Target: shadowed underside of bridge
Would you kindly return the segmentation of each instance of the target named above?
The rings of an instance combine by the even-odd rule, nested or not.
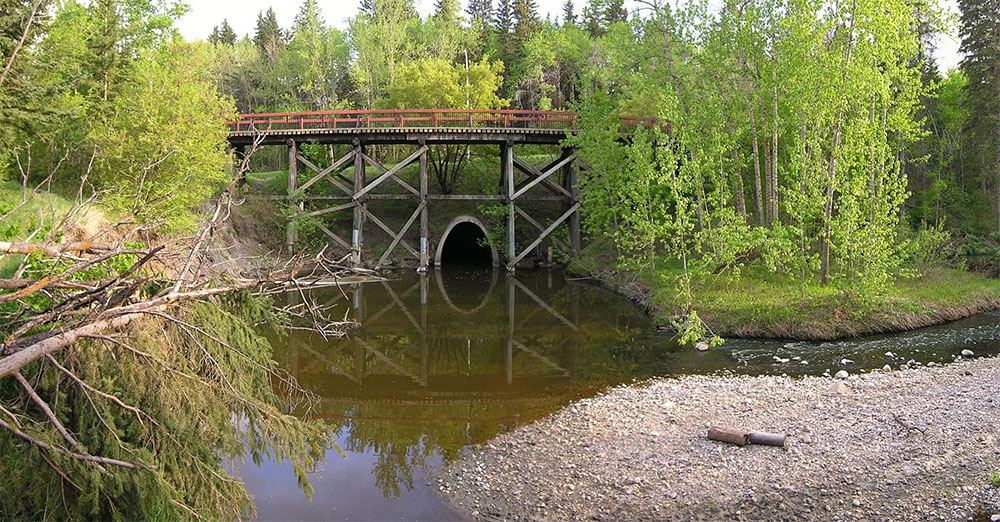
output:
[[[410,110],[245,114],[230,123],[229,144],[240,157],[263,145],[280,145],[289,147],[288,200],[303,218],[352,211],[351,237],[343,237],[324,225],[317,225],[330,241],[352,252],[353,264],[382,267],[399,248],[415,258],[419,270],[425,270],[433,260],[430,251],[428,204],[435,201],[474,201],[507,204],[506,267],[511,270],[546,241],[571,254],[580,252],[579,190],[577,184],[578,168],[585,167],[576,160],[576,151],[561,145],[574,131],[577,119],[575,113],[552,111],[414,109]],[[500,166],[496,193],[462,194],[433,194],[430,190],[428,163],[430,147],[444,145],[488,145],[497,146]],[[414,201],[418,205],[400,229],[394,229],[369,209],[369,202],[380,200]],[[302,144],[350,145],[350,150],[327,166],[319,167],[299,152]],[[560,146],[560,154],[547,165],[536,166],[514,153],[517,145]],[[370,155],[370,148],[382,145],[413,146],[413,153],[391,167],[384,166]],[[392,241],[377,259],[364,259],[364,237],[373,226],[384,231]],[[526,222],[538,235],[525,245],[517,239],[517,222]],[[402,178],[401,170],[413,164],[419,165],[419,180],[415,187]],[[655,125],[655,121],[647,118],[622,118],[622,128]],[[292,246],[297,238],[295,215],[288,223],[287,244]],[[419,226],[419,244],[413,245],[406,237],[414,226]],[[567,227],[569,244],[553,235],[559,227]],[[330,206],[306,210],[303,202],[324,202]],[[370,167],[379,173],[373,177],[366,175]],[[559,215],[553,220],[542,219],[541,215]],[[316,193],[324,183],[327,193]],[[306,182],[299,184],[301,171]],[[395,191],[385,190],[395,183]]]

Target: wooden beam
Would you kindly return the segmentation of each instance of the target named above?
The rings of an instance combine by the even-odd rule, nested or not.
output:
[[[561,216],[542,232],[540,236],[518,255],[514,259],[510,264],[512,267],[520,261],[543,241],[553,231],[579,209],[580,204],[576,203],[571,206],[571,208]]]
[[[515,212],[538,229],[540,233],[542,230],[543,232],[546,227],[532,217],[525,211],[522,208],[515,206]],[[565,242],[558,238],[554,237],[552,239],[554,243],[555,243],[568,253],[572,252],[571,248]]]
[[[542,172],[522,158],[515,155],[513,158],[515,166],[527,174],[537,177],[542,177]],[[564,188],[550,181],[545,181],[546,186],[556,192],[559,192],[563,194],[567,197],[572,198],[572,194]]]
[[[352,246],[329,229],[321,223],[317,223],[316,226],[322,231],[326,234],[332,239],[339,245],[345,249],[351,250]]]
[[[300,161],[318,174],[297,189],[299,192],[303,192],[321,179],[325,177],[334,185],[349,195],[351,195],[353,191],[346,186],[333,179],[329,174],[339,168],[345,165],[348,161],[352,159],[357,152],[356,148],[339,159],[326,169],[320,169],[307,159],[299,154],[296,155]]]
[[[514,194],[513,198],[516,199],[538,184],[547,180],[553,174],[557,172],[565,165],[571,162],[575,159],[575,155],[570,155],[572,156],[565,157],[550,169],[540,173],[537,177]],[[564,190],[563,192],[568,192]]]
[[[402,239],[403,235],[408,231],[414,222],[423,212],[426,207],[426,203],[421,203],[415,211],[411,215],[398,233],[394,235],[393,241],[390,244],[379,260],[376,266],[381,266],[396,247]],[[422,261],[422,256],[418,254],[417,259]]]
[[[385,232],[393,238],[397,233],[390,228],[364,207],[359,205],[366,218],[370,219],[374,223]],[[419,253],[405,241],[401,241],[400,244],[415,257],[419,259]]]
[[[330,213],[336,212],[342,210],[355,207],[359,203],[355,202],[352,202],[344,204],[335,206],[307,213],[306,216],[311,217],[315,217]]]
[[[419,196],[419,191],[402,179],[397,175],[394,174],[390,177],[401,186],[406,189],[412,194]],[[390,171],[372,157],[365,155],[364,157],[365,161],[379,170],[381,174]]]
[[[366,211],[365,203],[354,206],[353,218],[352,243],[352,261],[355,266],[361,266],[361,252],[363,241],[364,220]],[[364,151],[359,141],[355,140],[354,171],[354,192],[355,194],[363,188],[365,183],[365,171],[363,159]]]
[[[515,224],[516,217],[515,213],[514,190],[515,183],[513,166],[514,162],[513,146],[510,142],[501,147],[502,157],[502,172],[505,178],[507,185],[507,192],[509,209],[508,222],[508,271],[513,271],[516,265]]]
[[[579,210],[571,215],[568,223],[570,242],[572,248],[570,252],[576,256],[580,256],[581,246],[581,218]],[[578,203],[580,199],[580,193],[577,170],[572,162],[564,166],[565,173],[564,180],[566,187],[572,194],[571,203]],[[576,157],[575,151],[572,157]]]
[[[427,150],[428,146],[422,146],[415,152],[377,178],[354,195],[354,199],[358,199],[363,196],[390,177],[394,177],[401,169],[407,166],[422,155]],[[405,186],[414,193],[420,193],[408,185]],[[367,158],[367,156],[362,153],[362,157]],[[396,182],[402,182],[397,177]]]
[[[429,188],[429,179],[427,159],[428,151],[425,150],[419,160],[419,172],[421,205],[420,224],[420,262],[418,268],[420,271],[426,270],[429,264],[429,221],[428,217],[427,204]],[[425,146],[423,142],[420,146]]]
[[[293,140],[288,141],[289,154],[288,177],[288,185],[287,189],[288,199],[289,206],[295,206],[294,199],[296,193],[298,157],[297,148],[297,143]],[[297,232],[295,220],[295,216],[290,216],[286,226],[286,245],[291,253],[294,248],[295,243],[297,240]]]

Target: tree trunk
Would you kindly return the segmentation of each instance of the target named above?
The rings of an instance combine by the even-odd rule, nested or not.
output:
[[[733,163],[733,170],[736,181],[736,198],[735,202],[738,213],[746,219],[746,208],[744,183],[742,176],[742,171],[740,165],[739,150],[734,146],[731,150],[731,156]]]
[[[754,113],[754,109],[750,106],[749,110],[750,126],[750,130],[752,141],[752,149],[754,164],[754,177],[756,192],[756,206],[758,221],[763,226],[765,217],[764,212],[762,189],[760,158],[757,134],[756,118]],[[748,84],[748,92],[752,93]]]
[[[779,198],[778,187],[778,127],[779,123],[778,96],[776,73],[772,70],[772,80],[774,84],[772,95],[773,104],[772,109],[772,154],[771,167],[772,165],[771,178],[772,195],[771,204],[771,217],[773,221],[779,220],[778,203]]]

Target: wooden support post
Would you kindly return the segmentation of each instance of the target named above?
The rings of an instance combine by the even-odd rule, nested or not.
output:
[[[564,179],[565,187],[572,195],[568,206],[571,206],[578,203],[580,194],[578,184],[578,173],[575,162],[570,162],[563,167],[565,172]],[[568,223],[570,242],[572,249],[571,255],[576,256],[580,255],[581,247],[581,223],[579,211],[572,214],[569,218]],[[576,150],[565,150],[563,156],[568,156],[575,155]]]
[[[428,219],[427,199],[429,186],[427,157],[428,152],[425,141],[421,139],[420,147],[424,150],[419,159],[420,193],[421,208],[420,217],[420,247],[419,245],[420,257],[418,271],[423,272],[427,270],[429,263],[429,237],[428,230],[429,226]]]
[[[288,197],[288,203],[290,207],[296,205],[293,199],[297,191],[297,168],[298,164],[297,155],[297,143],[293,140],[288,140],[289,153],[288,176],[288,185],[287,189]],[[297,239],[296,219],[298,215],[294,215],[289,217],[286,230],[286,244],[290,252],[293,250]]]
[[[508,221],[508,264],[507,268],[509,272],[514,272],[516,263],[515,222],[516,218],[514,193],[515,189],[513,159],[513,147],[512,143],[508,142],[501,147],[502,163],[502,172],[506,181],[509,210]]]
[[[358,201],[353,212],[352,253],[352,261],[355,266],[360,266],[362,262],[361,250],[363,246],[363,233],[366,205],[365,201]],[[365,166],[363,158],[364,150],[359,141],[355,140],[354,170],[353,181],[354,195],[363,190],[365,185]]]

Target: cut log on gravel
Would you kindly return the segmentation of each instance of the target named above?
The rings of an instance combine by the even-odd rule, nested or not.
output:
[[[708,430],[707,436],[709,439],[736,445],[743,446],[747,445],[750,434],[743,431],[731,429],[713,427]]]
[[[787,438],[785,434],[776,434],[760,432],[749,432],[749,441],[751,444],[775,446],[784,447]]]

